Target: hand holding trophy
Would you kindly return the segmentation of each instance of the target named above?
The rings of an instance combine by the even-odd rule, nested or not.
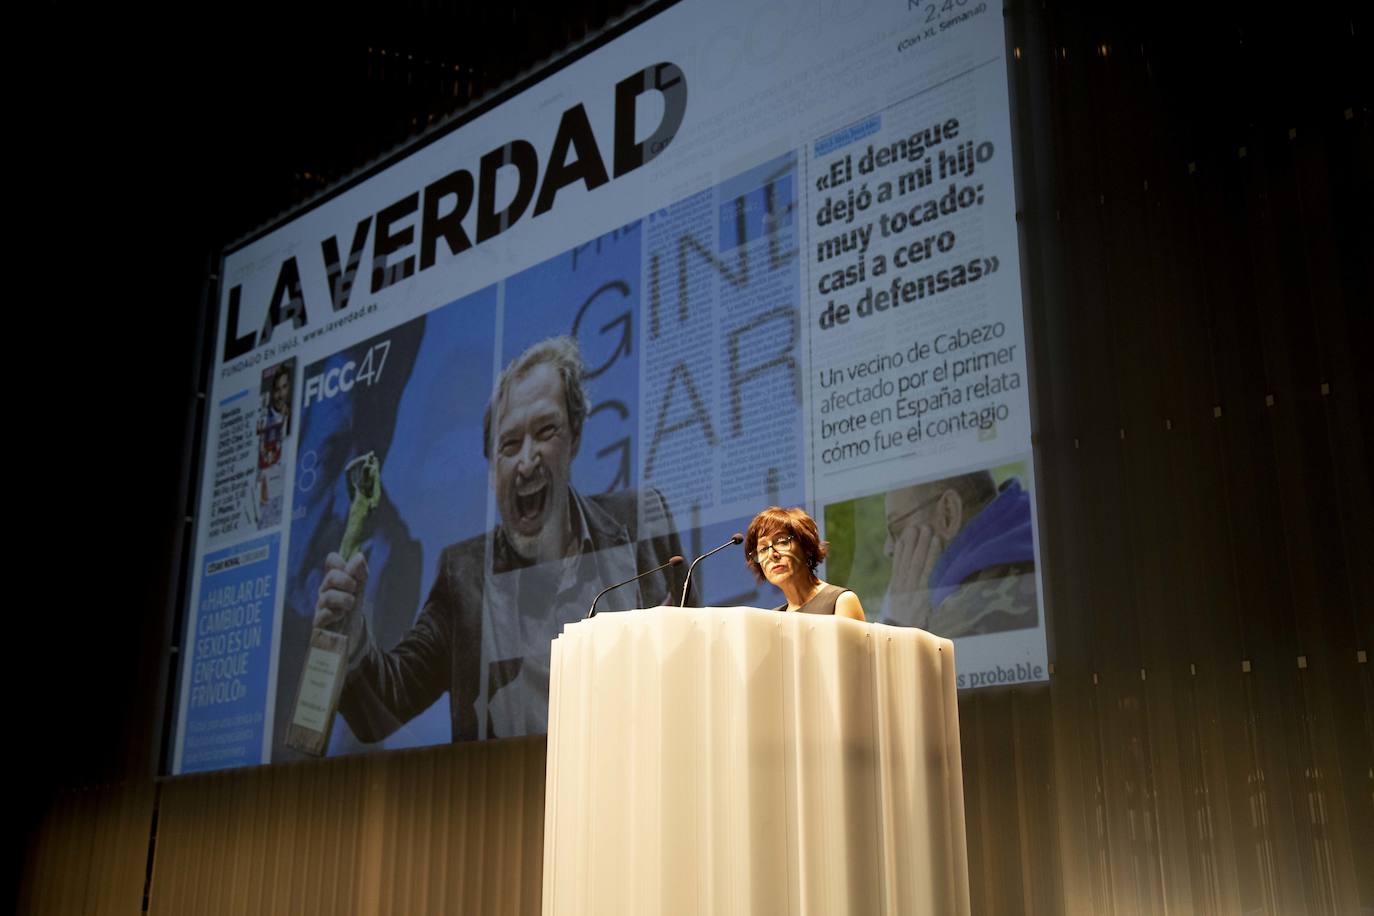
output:
[[[358,548],[364,539],[367,519],[381,501],[380,460],[371,451],[350,461],[344,472],[350,503],[345,529],[339,551],[328,556],[317,602],[314,623],[287,737],[287,745],[318,757],[326,752],[351,652],[357,651],[365,634],[361,605],[368,574],[366,559]]]

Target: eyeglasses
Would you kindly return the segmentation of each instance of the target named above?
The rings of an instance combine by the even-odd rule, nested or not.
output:
[[[760,565],[767,559],[770,552],[779,555],[790,554],[790,546],[796,536],[788,535],[775,538],[770,544],[757,544],[756,560]]]

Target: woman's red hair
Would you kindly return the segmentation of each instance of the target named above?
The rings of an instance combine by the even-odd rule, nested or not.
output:
[[[795,551],[804,559],[814,578],[816,566],[827,557],[829,544],[820,539],[818,527],[814,519],[801,507],[784,508],[777,506],[771,506],[756,514],[745,533],[744,547],[747,564],[758,582],[764,581],[765,577],[756,559],[757,542],[764,537],[775,537],[779,534],[787,534],[795,538]]]

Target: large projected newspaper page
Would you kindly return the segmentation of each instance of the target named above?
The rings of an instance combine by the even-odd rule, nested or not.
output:
[[[1046,654],[1036,557],[1034,478],[1001,8],[965,0],[740,6],[714,0],[683,0],[225,256],[172,767],[175,773],[457,740],[539,733],[546,727],[549,642],[605,585],[723,543],[766,504],[806,505],[831,543],[823,577],[856,590],[872,619],[954,637],[963,688],[1044,679]],[[708,559],[693,578],[692,604],[775,606],[781,596],[754,581],[737,549]],[[666,570],[603,597],[602,611],[659,605],[681,588],[681,570]]]

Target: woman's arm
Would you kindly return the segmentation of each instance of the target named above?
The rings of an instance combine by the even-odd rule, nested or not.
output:
[[[861,621],[866,619],[860,600],[853,591],[845,591],[836,599],[835,611],[837,615],[844,616]]]

